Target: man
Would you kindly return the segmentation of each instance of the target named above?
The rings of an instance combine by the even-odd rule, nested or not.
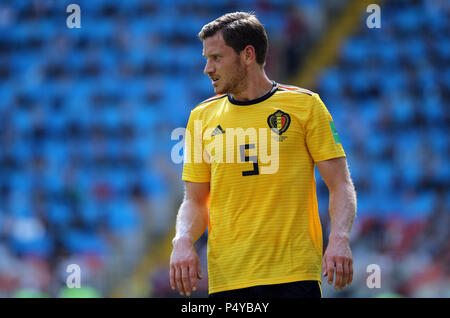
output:
[[[197,280],[202,278],[199,259],[193,245],[208,227],[208,265],[210,297],[321,297],[321,268],[330,285],[335,280],[335,289],[342,289],[352,282],[353,271],[349,237],[356,210],[356,194],[349,174],[344,151],[337,135],[331,116],[317,94],[297,87],[281,85],[268,79],[264,71],[265,58],[268,44],[266,32],[256,17],[247,13],[237,12],[224,15],[204,26],[199,34],[203,44],[203,54],[207,60],[204,71],[210,78],[217,95],[198,105],[191,113],[186,132],[185,159],[182,178],[185,182],[185,196],[178,213],[170,265],[170,287],[189,297],[197,288]],[[316,164],[330,192],[329,208],[332,226],[328,244],[322,260],[322,233],[318,211],[314,173]],[[274,169],[263,170],[268,164],[260,158],[269,149],[277,156],[273,158]],[[239,143],[239,134],[229,139],[231,133],[245,131],[249,134]],[[222,141],[227,137],[225,146],[218,142],[210,148],[215,141]],[[223,160],[224,148],[227,160]]]

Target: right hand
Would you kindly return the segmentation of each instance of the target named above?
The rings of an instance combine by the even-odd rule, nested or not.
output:
[[[197,291],[197,279],[202,279],[201,267],[199,258],[191,241],[191,240],[183,238],[175,238],[173,241],[173,248],[170,260],[170,283],[172,290],[178,289],[180,295],[190,296],[192,291]]]

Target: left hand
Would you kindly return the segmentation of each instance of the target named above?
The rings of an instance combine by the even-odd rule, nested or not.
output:
[[[330,285],[333,283],[334,275],[336,272],[335,287],[336,290],[343,290],[346,285],[350,285],[353,279],[353,262],[351,250],[349,244],[349,238],[336,237],[331,235],[330,236],[329,242],[323,257],[322,268],[323,275],[328,278],[328,282]]]

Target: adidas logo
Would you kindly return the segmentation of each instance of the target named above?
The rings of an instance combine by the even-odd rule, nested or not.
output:
[[[219,135],[220,134],[224,134],[225,132],[221,126],[219,125],[212,131],[211,136]]]

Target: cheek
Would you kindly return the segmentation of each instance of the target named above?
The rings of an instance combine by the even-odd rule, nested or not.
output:
[[[238,77],[242,77],[245,73],[245,67],[239,63],[236,63],[234,66],[234,75]]]

